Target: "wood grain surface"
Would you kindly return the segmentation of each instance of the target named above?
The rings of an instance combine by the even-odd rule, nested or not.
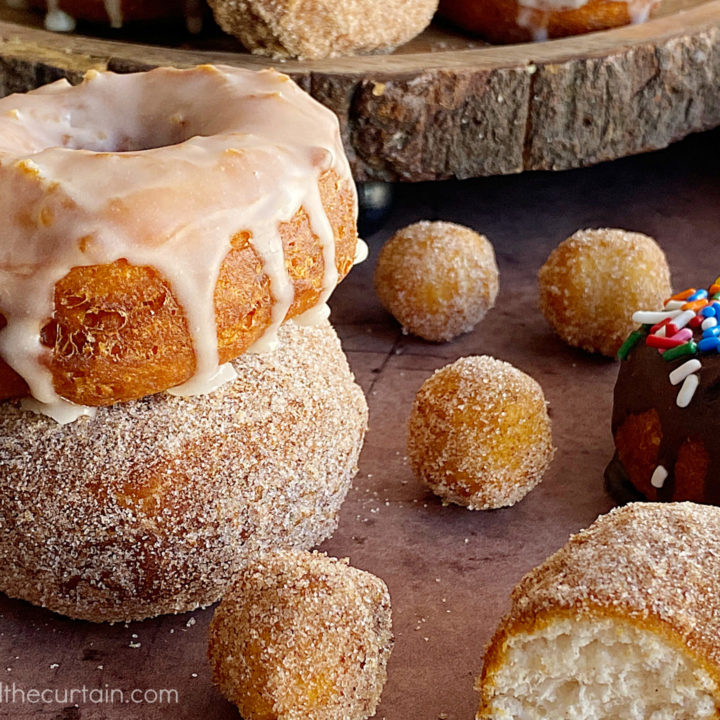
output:
[[[548,329],[537,307],[536,272],[554,246],[580,227],[621,226],[653,235],[667,252],[675,289],[711,282],[720,271],[720,175],[717,171],[720,130],[689,139],[665,151],[580,170],[399,186],[394,210],[383,228],[368,238],[372,256],[343,282],[332,298],[332,317],[370,406],[369,432],[354,485],[343,508],[339,528],[323,548],[385,578],[392,596],[396,642],[378,720],[471,720],[477,703],[472,681],[482,664],[483,648],[508,605],[508,593],[522,575],[613,505],[603,486],[602,473],[613,452],[610,418],[616,363],[569,348]],[[21,689],[111,688],[125,691],[175,689],[179,703],[98,705],[94,703],[0,704],[0,718],[19,720],[229,720],[238,714],[212,687],[205,657],[207,629],[213,608],[134,624],[109,626],[72,621],[0,595],[0,682]],[[514,507],[490,512],[470,512],[459,507],[446,507],[418,486],[405,462],[405,429],[414,393],[435,369],[468,354],[490,354],[511,362],[540,381],[550,405],[556,456],[541,485]],[[375,299],[371,279],[379,248],[395,229],[421,219],[443,219],[464,223],[486,234],[495,245],[500,271],[498,304],[472,332],[448,344],[431,344],[404,335]]]
[[[417,181],[452,177],[465,178],[541,169],[566,169],[660,148],[688,134],[720,125],[720,0],[665,0],[656,16],[648,23],[543,43],[493,47],[438,25],[391,55],[369,56],[306,62],[276,62],[247,54],[234,39],[211,33],[192,39],[171,28],[103,32],[103,37],[88,35],[99,28],[81,25],[80,34],[60,35],[41,30],[41,15],[0,7],[0,94],[30,89],[64,75],[77,82],[88,68],[130,71],[161,65],[187,66],[209,62],[259,68],[274,65],[292,75],[301,85],[338,115],[356,179]]]

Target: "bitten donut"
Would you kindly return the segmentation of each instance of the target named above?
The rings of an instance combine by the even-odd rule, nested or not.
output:
[[[374,714],[386,679],[386,667],[393,643],[389,594],[384,582],[378,577],[350,566],[347,562],[316,553],[279,550],[261,555],[250,563],[224,595],[210,625],[209,656],[215,682],[226,697],[237,705],[244,720],[364,720]]]
[[[567,717],[576,720],[603,720],[665,718],[708,720],[720,717],[720,597],[716,580],[720,574],[720,508],[689,503],[658,504],[633,503],[599,518],[590,528],[572,537],[563,548],[525,576],[513,591],[511,609],[492,638],[476,688],[482,694],[476,720],[554,720]]]
[[[626,337],[636,327],[631,317],[635,309],[642,304],[658,304],[671,293],[670,273],[665,254],[653,239],[643,234],[616,229],[579,230],[555,248],[539,271],[538,278],[540,308],[551,327],[567,343],[587,351],[614,357]]]
[[[253,53],[279,58],[317,59],[377,51],[387,51],[408,41],[425,29],[437,8],[438,0],[386,0],[382,3],[372,0],[311,0],[307,2],[296,2],[292,0],[208,0],[216,20],[222,29],[238,38]]]
[[[494,43],[515,43],[544,40],[586,33],[645,21],[661,0],[440,0],[440,14],[463,29],[481,35]]]
[[[469,332],[493,306],[499,289],[499,279],[493,246],[486,237],[456,223],[420,221],[396,232],[381,250],[374,275],[375,289],[382,304],[401,324],[404,330],[429,341],[447,341],[462,333]]]
[[[165,68],[135,74],[91,73],[75,88],[61,81],[29,93],[0,99],[0,212],[4,220],[0,258],[0,399],[30,395],[49,406],[63,399],[83,406],[100,406],[134,399],[170,388],[187,393],[207,391],[227,377],[225,363],[252,347],[269,346],[281,321],[320,307],[354,261],[356,246],[356,195],[335,117],[280,73],[202,66],[188,71]]]
[[[720,456],[718,403],[720,395],[720,282],[720,276],[707,288],[689,288],[656,305],[643,305],[632,315],[638,327],[630,334],[618,353],[621,361],[614,393],[612,428],[616,454],[606,471],[606,481],[611,492],[618,500],[641,499],[668,501],[688,500],[720,504]]]
[[[367,420],[367,409],[361,389],[355,384],[337,337],[328,324],[304,328],[291,321],[279,330],[280,347],[264,354],[245,354],[233,362],[238,377],[210,394],[187,398],[159,394],[136,401],[100,408],[95,415],[61,426],[49,418],[19,409],[13,401],[0,402],[0,592],[75,618],[97,621],[130,621],[165,613],[183,612],[216,601],[251,554],[272,547],[310,548],[333,533],[338,511],[354,474]]]
[[[542,388],[536,381],[508,363],[486,356],[464,357],[437,371],[423,384],[416,397],[409,421],[408,455],[411,466],[418,479],[444,500],[475,509],[488,509],[508,506],[517,502],[539,483],[553,456],[551,425]]]

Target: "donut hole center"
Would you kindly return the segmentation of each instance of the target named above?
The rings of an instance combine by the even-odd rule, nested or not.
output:
[[[61,145],[69,149],[96,152],[125,153],[133,153],[179,145],[194,137],[210,135],[196,119],[188,116],[180,110],[164,118],[151,117],[119,122],[114,126],[95,126],[78,118],[78,124],[63,136]]]

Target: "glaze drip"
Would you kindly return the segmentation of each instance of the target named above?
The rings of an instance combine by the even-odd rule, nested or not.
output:
[[[0,355],[27,383],[37,403],[56,408],[67,404],[54,392],[49,365],[51,351],[40,343],[40,330],[53,315],[54,285],[75,266],[107,264],[122,259],[133,265],[154,267],[164,278],[184,311],[196,358],[195,376],[172,392],[185,395],[207,392],[233,376],[219,365],[213,294],[220,269],[236,234],[246,232],[268,278],[273,299],[272,323],[254,349],[270,348],[295,296],[277,227],[304,207],[320,244],[325,268],[318,305],[322,307],[337,283],[334,235],[321,201],[317,181],[323,172],[332,169],[342,181],[353,185],[335,117],[298,88],[287,76],[268,70],[257,73],[236,69],[205,66],[190,70],[162,69],[131,75],[91,72],[78,88],[61,81],[24,95],[14,95],[0,100],[0,211],[7,220],[0,229],[0,310],[8,322],[0,331]],[[205,99],[200,111],[197,98]]]

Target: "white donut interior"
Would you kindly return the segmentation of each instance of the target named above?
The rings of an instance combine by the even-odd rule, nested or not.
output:
[[[486,682],[491,683],[493,695],[488,709],[477,715],[478,720],[667,720],[682,718],[697,720],[717,717],[714,696],[718,689],[710,676],[691,655],[651,630],[615,618],[559,618],[536,631],[511,633],[508,637],[504,661]]]

